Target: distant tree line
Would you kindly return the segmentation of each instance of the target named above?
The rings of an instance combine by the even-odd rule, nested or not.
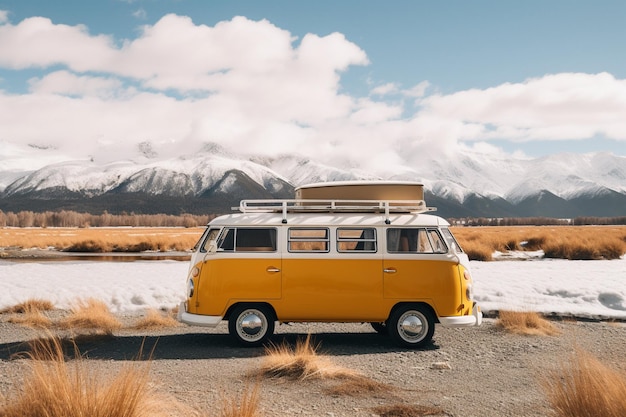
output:
[[[55,212],[51,211],[41,212],[26,211],[14,212],[4,212],[0,209],[0,227],[79,227],[83,228],[92,227],[118,227],[122,226],[145,227],[193,227],[206,225],[215,215],[202,215],[184,214],[178,215],[156,214],[137,214],[133,213],[111,214],[105,211],[101,214],[80,213],[73,211],[61,211]]]
[[[578,217],[570,219],[561,219],[546,217],[522,217],[500,218],[454,218],[448,219],[450,223],[454,225],[477,226],[530,226],[553,225],[626,225],[626,216],[618,217]]]
[[[55,211],[35,212],[31,211],[7,212],[0,210],[0,227],[119,227],[123,226],[142,227],[189,227],[204,226],[218,214],[203,215],[185,214],[178,215],[158,214],[140,214],[130,213],[112,214],[105,211],[101,214],[82,213],[73,211]],[[449,222],[454,225],[475,226],[567,225],[626,225],[626,216],[619,217],[578,217],[571,219],[560,219],[545,217],[477,218],[449,218]]]

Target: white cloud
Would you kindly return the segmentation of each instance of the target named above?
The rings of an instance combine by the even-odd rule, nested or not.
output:
[[[6,13],[0,12],[0,66],[16,71],[23,68],[40,69],[42,74],[29,80],[29,91],[21,94],[0,92],[0,139],[11,143],[50,146],[71,157],[95,156],[98,161],[131,157],[140,143],[147,143],[162,156],[191,153],[204,142],[215,142],[239,151],[275,155],[294,151],[329,162],[374,167],[419,166],[420,161],[439,155],[451,155],[476,142],[475,150],[494,154],[498,149],[488,142],[493,139],[518,141],[589,138],[599,133],[620,140],[626,139],[626,82],[607,74],[555,74],[515,84],[503,84],[489,89],[427,95],[430,84],[425,80],[403,91],[397,83],[389,82],[372,89],[370,97],[361,98],[348,95],[341,89],[341,73],[356,65],[369,65],[366,53],[339,33],[322,36],[307,34],[299,40],[266,20],[253,21],[241,16],[208,27],[183,16],[166,15],[153,25],[144,26],[136,38],[123,40],[101,35],[91,35],[84,26],[57,25],[45,18],[28,18],[16,25],[7,23]],[[404,103],[382,101],[388,95],[416,98],[417,110],[404,108]]]
[[[377,95],[382,96],[392,94],[396,94],[399,90],[397,85],[394,83],[388,83],[381,85],[372,89],[370,93],[372,95]]]
[[[78,76],[67,71],[56,71],[46,75],[42,78],[34,78],[29,81],[31,94],[38,95],[55,94],[86,97],[84,96],[93,96],[105,98],[115,96],[121,90],[123,83],[119,79],[111,78],[88,76]]]
[[[64,65],[76,71],[87,71],[97,69],[100,62],[105,62],[110,58],[112,51],[111,38],[103,35],[91,36],[84,25],[71,26],[59,24],[53,24],[50,19],[42,17],[33,17],[24,20],[17,25],[5,24],[0,25],[0,66],[15,69],[42,67],[47,67],[57,64]]]
[[[132,16],[138,19],[143,20],[147,18],[147,13],[144,8],[140,8],[138,9],[132,13]]]
[[[0,24],[4,24],[4,23],[8,22],[8,11],[2,10],[0,10]]]
[[[430,83],[427,81],[422,81],[413,87],[403,92],[405,96],[419,98],[424,96],[426,94],[426,90],[430,87]]]
[[[528,80],[522,83],[513,84],[509,83],[483,90],[467,90],[448,95],[436,95],[424,98],[420,103],[428,114],[433,114],[443,118],[462,123],[469,128],[458,133],[462,139],[481,140],[494,138],[522,141],[543,140],[580,139],[590,138],[597,134],[602,134],[611,139],[626,140],[626,120],[623,116],[626,112],[626,80],[619,80],[607,73],[593,74],[571,73],[561,73]]]

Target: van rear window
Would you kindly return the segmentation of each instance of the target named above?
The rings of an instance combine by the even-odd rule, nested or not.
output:
[[[387,231],[387,251],[390,253],[447,253],[447,247],[437,229],[415,228],[389,228]]]

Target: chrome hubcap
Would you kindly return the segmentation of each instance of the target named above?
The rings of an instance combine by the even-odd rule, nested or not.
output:
[[[263,315],[254,310],[249,310],[241,314],[238,327],[239,333],[242,337],[248,340],[254,340],[259,338],[263,336],[264,332],[264,328],[266,328],[266,323]]]
[[[398,322],[398,329],[400,334],[405,340],[413,342],[418,341],[425,336],[426,328],[424,324],[425,320],[416,312],[406,312],[401,318]]]

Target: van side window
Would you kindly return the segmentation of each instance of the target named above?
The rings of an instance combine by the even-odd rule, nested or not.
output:
[[[290,228],[288,232],[288,248],[289,252],[328,252],[330,245],[330,236],[328,228]]]
[[[414,253],[447,253],[447,247],[437,229],[415,228],[389,228],[387,231],[387,251],[391,253],[401,253],[405,252]]]
[[[225,251],[247,252],[254,251],[271,252],[276,251],[276,229],[272,228],[225,228],[218,242],[218,249]]]
[[[361,252],[374,253],[377,251],[376,238],[376,230],[373,228],[339,228],[337,231],[337,252]]]
[[[418,229],[414,228],[389,228],[387,231],[387,251],[391,253],[404,252],[417,252]]]
[[[218,242],[218,250],[227,251],[234,251],[234,245],[236,229],[232,228],[224,228]]]

